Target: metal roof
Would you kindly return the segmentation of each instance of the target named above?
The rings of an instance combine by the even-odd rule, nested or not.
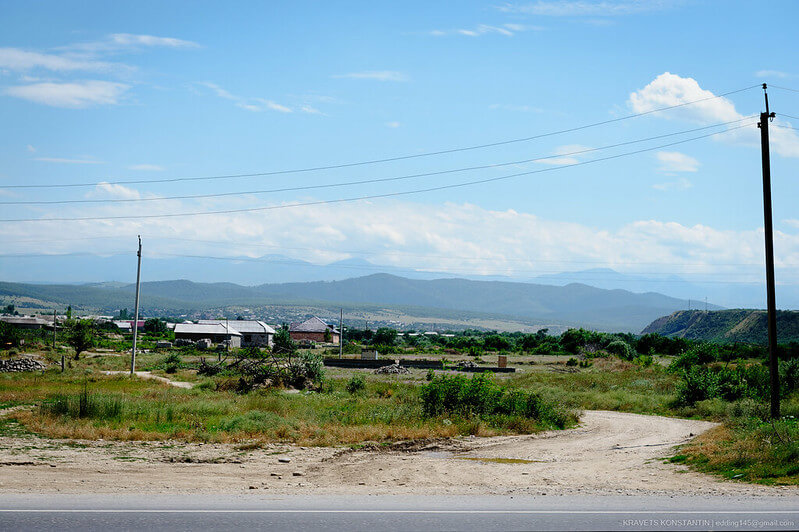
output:
[[[241,333],[231,327],[229,329],[225,327],[224,322],[220,323],[201,323],[197,324],[191,323],[186,323],[176,324],[175,330],[175,334],[197,334],[222,335],[241,336]]]
[[[229,320],[230,327],[244,334],[275,334],[275,330],[270,326],[262,321],[254,320]],[[220,324],[225,325],[226,320],[199,320],[198,324]]]
[[[2,321],[14,325],[29,325],[48,326],[52,326],[52,321],[47,321],[37,317],[27,316],[0,316],[0,321]]]
[[[333,333],[337,334],[340,332],[333,327],[329,325],[319,318],[315,316],[301,323],[294,323],[290,324],[290,332],[314,332],[323,333],[329,329]]]

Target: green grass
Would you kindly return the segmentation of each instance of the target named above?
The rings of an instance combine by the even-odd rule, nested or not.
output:
[[[597,359],[591,367],[580,369],[573,373],[563,373],[548,371],[535,371],[511,380],[508,384],[537,392],[545,398],[572,409],[592,409],[675,416],[680,413],[673,407],[677,377],[668,373],[659,364],[646,368],[616,359]]]
[[[246,441],[288,441],[306,444],[328,445],[340,443],[445,437],[466,434],[492,435],[535,431],[543,428],[534,421],[513,415],[483,419],[472,416],[429,416],[423,412],[418,385],[400,380],[395,381],[371,375],[366,376],[364,390],[355,395],[346,391],[346,379],[330,379],[323,393],[288,394],[280,390],[264,390],[242,395],[224,389],[225,378],[210,379],[191,390],[172,388],[156,382],[129,378],[122,375],[109,376],[72,370],[63,374],[55,372],[0,377],[0,400],[39,405],[35,409],[12,414],[30,430],[50,437],[70,438],[136,440],[154,440],[175,439],[193,441],[239,442]]]

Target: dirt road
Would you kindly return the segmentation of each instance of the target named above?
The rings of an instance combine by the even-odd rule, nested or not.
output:
[[[459,439],[445,442],[371,447],[355,451],[341,448],[308,448],[276,444],[252,451],[221,444],[188,444],[180,442],[70,442],[42,439],[27,435],[0,438],[0,492],[128,493],[132,492],[205,493],[238,493],[249,490],[266,490],[270,493],[325,494],[524,494],[528,495],[611,494],[796,494],[795,488],[774,488],[719,481],[711,477],[687,471],[683,466],[662,463],[673,447],[714,426],[708,422],[588,410],[578,428],[526,436]]]

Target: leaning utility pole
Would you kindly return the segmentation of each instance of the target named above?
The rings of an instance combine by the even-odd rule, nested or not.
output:
[[[777,350],[776,307],[772,215],[770,164],[768,122],[776,115],[769,112],[767,86],[764,82],[762,86],[764,91],[766,111],[760,114],[760,121],[758,125],[761,131],[762,170],[763,184],[764,222],[766,274],[767,302],[767,325],[771,392],[770,397],[770,411],[772,419],[780,418],[780,393]]]
[[[339,339],[339,359],[343,358],[343,342],[344,338],[343,323],[343,308],[340,308],[340,316]]]
[[[135,372],[136,351],[137,345],[137,336],[139,312],[140,286],[141,256],[141,251],[142,247],[140,234],[138,237],[138,250],[137,254],[138,258],[137,275],[135,297],[135,313],[133,325],[133,339],[130,375],[133,376]]]

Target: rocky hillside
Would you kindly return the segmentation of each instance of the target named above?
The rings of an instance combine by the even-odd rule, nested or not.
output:
[[[654,333],[669,336],[729,343],[738,342],[767,344],[766,310],[737,309],[714,311],[678,311],[655,320],[643,330],[641,334]],[[799,311],[777,311],[778,343],[786,343],[799,340]]]

